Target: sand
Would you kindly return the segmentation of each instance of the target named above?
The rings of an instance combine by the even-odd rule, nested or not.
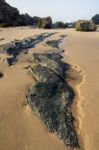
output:
[[[76,129],[78,133],[81,146],[80,150],[99,150],[99,142],[98,144],[99,138],[99,108],[98,110],[99,103],[98,99],[99,93],[98,91],[99,87],[98,79],[99,75],[99,50],[98,52],[99,44],[99,32],[93,32],[87,33],[73,31],[75,29],[57,30],[52,30],[34,29],[27,27],[17,27],[19,28],[14,28],[0,29],[0,39],[5,38],[0,41],[0,45],[14,40],[15,39],[23,39],[23,38],[47,32],[57,32],[57,34],[53,35],[42,42],[35,47],[36,48],[31,49],[28,55],[23,54],[19,56],[19,59],[17,64],[9,68],[4,61],[0,60],[0,71],[4,72],[4,77],[0,81],[0,150],[60,150],[68,150],[60,140],[54,135],[47,132],[42,123],[33,113],[30,107],[24,105],[25,100],[25,96],[30,85],[35,82],[24,67],[26,67],[30,64],[26,60],[30,60],[33,52],[41,52],[54,49],[44,43],[46,40],[59,39],[61,35],[68,35],[64,40],[62,44],[61,43],[61,48],[65,50],[64,56],[64,60],[72,65],[73,67],[78,73],[74,73],[73,75],[76,79],[75,80],[75,84],[71,84],[73,87],[76,93],[75,101],[73,107],[74,115],[77,120],[75,124],[76,125]],[[4,59],[6,56],[0,55],[0,57]],[[79,75],[82,79],[78,81]]]
[[[99,148],[99,116],[99,103],[98,99],[99,95],[99,52],[98,50],[99,48],[99,43],[98,38],[99,40],[99,32],[89,32],[91,33],[76,32],[72,30],[68,30],[70,31],[67,31],[68,36],[63,45],[62,48],[66,49],[66,53],[65,58],[67,58],[69,63],[72,64],[75,69],[80,71],[81,77],[82,75],[82,80],[76,87],[78,93],[77,102],[77,114],[79,122],[79,129],[80,137],[81,135],[83,141],[81,141],[84,150],[98,150]]]

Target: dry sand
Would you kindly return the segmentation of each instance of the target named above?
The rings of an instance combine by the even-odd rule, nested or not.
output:
[[[74,68],[79,71],[82,77],[82,81],[80,84],[76,85],[77,93],[78,91],[77,102],[77,113],[79,124],[79,131],[81,138],[84,141],[81,141],[84,150],[99,150],[99,100],[98,102],[99,94],[99,32],[89,32],[91,33],[76,32],[73,30],[68,30],[67,32],[68,36],[64,42],[62,48],[66,49],[65,58],[68,59],[68,62],[73,65]]]
[[[33,49],[31,49],[28,55],[21,55],[17,64],[12,67],[8,67],[6,63],[0,61],[0,71],[4,72],[5,76],[0,81],[0,150],[67,150],[63,143],[54,135],[48,133],[42,124],[40,120],[35,117],[29,106],[24,106],[25,97],[27,90],[32,83],[35,82],[27,72],[27,70],[23,68],[30,64],[26,60],[30,60],[33,52],[40,52],[48,50],[52,50],[52,48],[44,44],[45,41],[51,39],[59,39],[61,35],[69,35],[65,39],[61,46],[61,48],[65,50],[64,57],[67,62],[73,65],[73,69],[78,70],[82,80],[79,82],[77,82],[78,76],[74,73],[76,77],[76,85],[72,84],[74,89],[77,94],[75,100],[73,111],[74,111],[75,117],[78,120],[76,124],[81,145],[80,150],[99,150],[99,108],[99,103],[98,99],[99,95],[99,85],[98,81],[99,75],[99,50],[98,52],[99,44],[99,32],[91,32],[89,33],[77,32],[72,29],[60,30],[46,30],[34,29],[27,27],[17,27],[19,28],[14,28],[0,29],[0,39],[4,38],[4,40],[1,40],[0,43],[1,44],[7,43],[15,39],[22,39],[31,36],[46,32],[58,32],[58,33],[46,39],[46,40],[39,44]],[[4,59],[5,56],[1,55],[0,57]]]

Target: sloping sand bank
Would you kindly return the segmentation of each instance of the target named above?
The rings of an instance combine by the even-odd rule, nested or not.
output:
[[[82,77],[82,82],[78,85],[76,85],[77,93],[78,91],[77,102],[77,111],[79,123],[79,130],[81,137],[83,141],[80,143],[84,144],[82,146],[84,150],[98,150],[99,148],[99,102],[98,100],[99,96],[99,32],[91,32],[89,33],[77,32],[73,30],[68,30],[67,33],[68,36],[64,42],[64,43],[62,46],[62,48],[66,50],[65,56],[69,63],[72,64],[75,69],[79,71]]]

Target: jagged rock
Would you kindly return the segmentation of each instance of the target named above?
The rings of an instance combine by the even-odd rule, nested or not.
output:
[[[59,53],[51,53],[49,54],[33,54],[33,59],[37,64],[36,66],[32,67],[31,67],[30,71],[32,75],[36,80],[36,83],[32,85],[28,91],[26,98],[26,102],[30,105],[33,111],[42,121],[47,128],[49,132],[56,134],[64,143],[67,146],[73,148],[78,148],[79,146],[78,140],[74,125],[74,118],[72,115],[71,110],[71,106],[73,102],[74,95],[75,95],[73,90],[72,89],[65,80],[65,72],[68,68],[68,64],[66,64],[62,62],[61,57]]]

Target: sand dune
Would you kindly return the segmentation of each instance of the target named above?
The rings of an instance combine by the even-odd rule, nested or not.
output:
[[[19,60],[17,64],[9,68],[6,63],[0,60],[0,71],[4,72],[4,77],[0,81],[0,150],[60,150],[65,150],[67,149],[64,145],[55,135],[49,134],[42,124],[40,120],[35,117],[29,106],[24,106],[25,96],[30,85],[35,82],[24,68],[30,64],[26,61],[31,59],[32,52],[41,52],[46,51],[53,50],[53,48],[49,46],[45,45],[45,41],[48,40],[59,39],[61,35],[69,35],[63,40],[65,41],[61,44],[61,48],[65,50],[64,56],[64,60],[69,63],[73,65],[74,69],[78,71],[81,78],[80,82],[75,81],[75,84],[72,84],[77,94],[74,105],[76,108],[75,113],[75,117],[78,121],[77,122],[77,128],[79,136],[81,146],[80,150],[99,150],[99,144],[98,142],[99,138],[99,124],[99,110],[98,108],[99,104],[98,99],[99,93],[98,89],[99,89],[98,77],[99,77],[98,73],[99,63],[99,50],[98,52],[99,44],[99,32],[87,33],[77,32],[72,29],[60,30],[48,30],[34,29],[27,27],[18,28],[14,28],[0,29],[0,39],[4,38],[0,43],[1,44],[7,43],[15,39],[22,39],[31,36],[46,32],[59,32],[53,35],[37,45],[33,50],[32,48],[27,56],[23,54],[19,56]],[[3,60],[5,56],[0,56]],[[76,76],[75,72],[73,76]]]

